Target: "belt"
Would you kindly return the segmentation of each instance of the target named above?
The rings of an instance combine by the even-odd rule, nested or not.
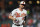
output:
[[[18,26],[22,26],[18,24],[19,25],[15,24],[14,25]]]

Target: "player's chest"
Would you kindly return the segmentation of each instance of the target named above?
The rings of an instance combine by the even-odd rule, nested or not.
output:
[[[23,17],[23,16],[25,13],[25,11],[16,11],[16,17]]]

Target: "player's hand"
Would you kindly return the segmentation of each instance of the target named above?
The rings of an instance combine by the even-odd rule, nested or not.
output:
[[[19,23],[19,20],[16,20],[13,22],[18,23]]]
[[[26,25],[26,23],[24,22],[21,24]]]
[[[16,19],[17,18],[12,19],[15,21]]]

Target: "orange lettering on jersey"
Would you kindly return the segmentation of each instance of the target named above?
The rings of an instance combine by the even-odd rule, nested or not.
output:
[[[16,17],[20,17],[20,13],[17,13],[16,11]]]
[[[20,15],[21,14],[16,12],[16,17],[22,17],[26,15],[26,14],[23,13]]]
[[[21,19],[24,20],[24,18]]]
[[[21,17],[25,16],[27,15],[23,13],[22,12]]]

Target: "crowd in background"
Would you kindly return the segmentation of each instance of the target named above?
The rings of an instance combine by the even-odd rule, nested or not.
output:
[[[32,6],[28,4],[26,4],[25,8],[27,11],[26,22],[24,26],[25,27],[40,27],[40,6],[38,5],[30,7]],[[12,20],[8,18],[9,13],[13,10],[14,7],[10,8],[11,7],[7,6],[5,11],[4,14],[1,10],[0,13],[0,27],[2,27],[4,25],[6,27],[12,27],[9,25],[12,25]],[[17,7],[16,5],[15,8]],[[15,2],[15,4],[16,4],[16,3]],[[17,3],[17,5],[18,5],[18,4]],[[14,5],[13,4],[13,6],[14,6]],[[28,7],[27,8],[27,6],[28,6]],[[1,8],[0,7],[0,9],[1,9]],[[10,11],[10,9],[11,9],[11,10]]]

